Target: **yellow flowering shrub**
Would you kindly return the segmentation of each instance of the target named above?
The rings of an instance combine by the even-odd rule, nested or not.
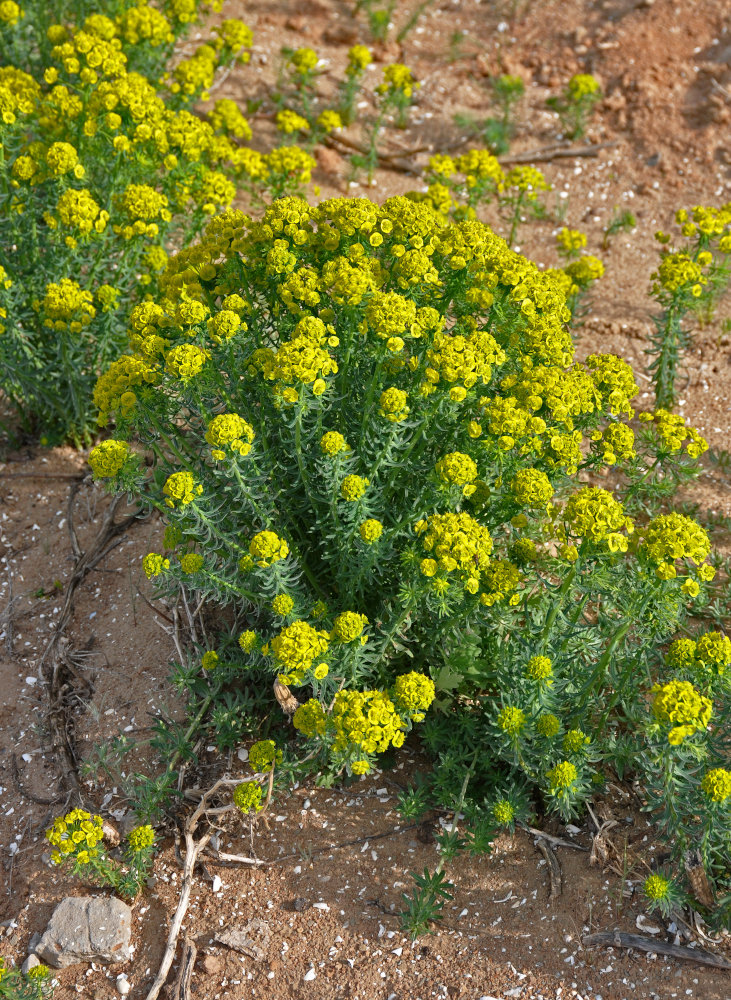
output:
[[[570,334],[572,291],[563,271],[543,271],[474,217],[452,218],[412,198],[333,198],[316,205],[284,196],[254,219],[235,209],[214,216],[200,241],[171,257],[160,277],[160,292],[134,312],[128,352],[100,376],[95,393],[102,421],[114,421],[114,439],[155,455],[149,464],[126,459],[109,478],[122,452],[99,453],[97,475],[163,513],[168,530],[147,563],[161,592],[192,583],[203,598],[232,607],[230,635],[224,629],[204,664],[213,684],[235,686],[255,671],[268,678],[321,767],[365,775],[387,748],[400,746],[416,724],[439,764],[434,789],[461,787],[467,753],[474,756],[475,782],[519,816],[527,815],[514,788],[532,788],[565,819],[577,812],[623,753],[645,777],[649,808],[663,822],[657,783],[666,765],[690,804],[674,838],[690,840],[722,803],[701,787],[702,773],[682,766],[685,754],[705,752],[709,771],[721,766],[715,742],[728,724],[728,650],[722,634],[694,637],[692,648],[662,654],[706,603],[715,569],[708,536],[699,523],[668,505],[673,486],[696,475],[701,436],[663,410],[635,422],[638,390],[630,364],[606,352],[578,358]],[[494,164],[473,156],[469,169],[494,175]],[[523,171],[510,180],[528,192],[537,178]],[[692,724],[692,737],[669,743],[668,732]],[[720,841],[708,834],[708,857],[718,857]],[[617,486],[600,476],[617,468]],[[227,718],[223,699],[214,718]]]

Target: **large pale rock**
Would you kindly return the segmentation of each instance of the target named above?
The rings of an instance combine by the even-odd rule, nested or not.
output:
[[[116,897],[67,897],[56,908],[40,941],[32,950],[47,964],[56,968],[64,968],[73,964],[93,962],[112,963],[128,961],[131,956],[130,947],[132,909]]]

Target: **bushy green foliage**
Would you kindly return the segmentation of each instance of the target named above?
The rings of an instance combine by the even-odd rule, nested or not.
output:
[[[27,973],[23,973],[17,967],[6,965],[5,960],[0,956],[0,999],[5,1000],[48,1000],[53,994],[53,981],[50,969],[44,965],[37,965]]]
[[[0,213],[4,221],[4,237],[0,252],[0,386],[17,411],[26,430],[44,435],[47,440],[88,440],[93,423],[89,403],[95,377],[123,350],[129,307],[148,293],[157,295],[157,277],[165,265],[171,240],[183,245],[200,232],[205,219],[233,199],[236,189],[231,177],[249,176],[251,151],[234,146],[237,137],[250,138],[249,126],[232,102],[215,101],[206,122],[190,110],[212,84],[218,68],[247,58],[252,34],[241,21],[223,20],[193,54],[166,71],[174,44],[209,7],[198,0],[169,0],[158,7],[130,2],[101,4],[31,2],[23,3],[15,23],[0,22],[0,49],[4,64],[0,71]]]
[[[436,691],[436,704],[420,728],[437,761],[431,789],[440,803],[453,804],[468,765],[473,773],[464,807],[482,843],[490,831],[527,814],[528,792],[568,820],[614,770],[633,769],[649,789],[648,805],[678,846],[700,836],[705,862],[720,888],[729,878],[722,855],[729,800],[708,794],[708,774],[722,771],[728,731],[729,642],[720,635],[697,640],[715,651],[706,676],[662,657],[660,650],[704,604],[713,575],[707,532],[691,518],[661,507],[678,483],[693,478],[706,443],[682,419],[662,410],[634,416],[637,388],[629,364],[610,354],[574,361],[565,271],[541,271],[477,220],[450,222],[428,204],[398,197],[378,206],[364,199],[334,199],[313,207],[298,199],[277,200],[258,222],[232,211],[213,219],[201,243],[172,259],[161,281],[164,297],[133,315],[131,351],[101,376],[94,395],[103,421],[116,420],[115,438],[92,451],[94,473],[164,513],[168,525],[158,551],[145,557],[145,571],[165,589],[186,585],[210,600],[230,605],[250,622],[243,632],[224,635],[201,661],[206,675],[244,684],[250,671],[267,672],[302,702],[293,723],[312,743],[322,764],[360,774],[422,718]],[[154,458],[148,470],[140,463],[141,449]],[[672,820],[661,812],[672,801]]]

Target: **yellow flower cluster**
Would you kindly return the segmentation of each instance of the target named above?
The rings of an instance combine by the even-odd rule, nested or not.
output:
[[[343,435],[338,432],[330,431],[323,434],[320,443],[320,447],[323,453],[332,457],[344,451],[350,450],[348,445]]]
[[[261,786],[256,781],[247,781],[239,784],[235,787],[232,798],[234,803],[244,814],[253,811],[260,811],[263,807],[261,803],[262,794],[263,794]]]
[[[379,401],[379,414],[390,422],[399,422],[405,420],[408,416],[410,409],[407,404],[408,398],[406,391],[391,387],[381,393]]]
[[[406,726],[386,692],[378,691],[367,691],[361,692],[344,690],[337,693],[329,722],[334,731],[333,749],[338,753],[356,747],[366,753],[383,753],[391,744],[396,748],[404,744]]]
[[[619,533],[622,528],[633,531],[633,522],[625,514],[622,505],[606,490],[594,487],[585,487],[570,497],[565,507],[563,516],[573,535],[591,540],[596,543],[606,541],[610,551],[627,551],[627,537]]]
[[[249,552],[251,557],[260,568],[266,568],[278,561],[286,558],[289,554],[289,545],[273,531],[265,530],[254,535],[249,544]]]
[[[369,480],[354,474],[345,477],[342,482],[340,488],[340,494],[343,499],[349,502],[355,502],[361,499],[364,495],[369,484]]]
[[[215,100],[213,108],[207,114],[208,121],[216,131],[221,133],[248,141],[252,138],[251,126],[241,112],[237,104],[231,99],[224,98]]]
[[[284,628],[271,642],[271,650],[282,673],[279,680],[284,684],[301,684],[305,674],[311,667],[314,661],[325,655],[329,647],[329,632],[317,630],[302,620],[297,620]]]
[[[88,462],[96,479],[115,477],[124,465],[130,453],[128,444],[124,441],[106,440],[93,448],[88,457]]]
[[[136,236],[144,236],[155,238],[159,232],[159,227],[153,220],[160,218],[164,221],[170,221],[172,215],[168,207],[168,198],[147,184],[129,184],[117,199],[117,206],[127,217],[129,222],[124,225],[114,225],[114,231],[128,241]]]
[[[528,660],[526,667],[526,674],[530,679],[545,683],[548,685],[552,684],[553,671],[552,661],[549,657],[541,655],[537,655]]]
[[[457,513],[434,514],[416,523],[415,530],[421,537],[422,546],[427,553],[433,553],[436,558],[422,560],[421,572],[430,577],[439,570],[444,573],[458,571],[462,579],[472,579],[479,581],[480,575],[489,565],[489,558],[493,545],[489,531],[464,512]]]
[[[259,773],[264,773],[270,769],[273,763],[281,763],[283,756],[282,751],[277,749],[273,740],[261,740],[254,743],[249,751],[248,762],[254,772]]]
[[[435,469],[440,479],[446,483],[461,486],[463,495],[470,496],[474,493],[476,488],[473,484],[478,475],[476,463],[469,455],[459,452],[452,452],[442,457],[436,464]]]
[[[104,839],[102,829],[103,823],[102,817],[94,815],[80,809],[73,809],[62,818],[57,818],[45,834],[46,838],[54,848],[51,856],[54,863],[60,864],[69,857],[81,865],[87,864],[101,852],[97,845]]]
[[[343,127],[343,122],[339,113],[332,109],[324,109],[318,116],[315,122],[324,133],[328,134]]]
[[[684,252],[664,254],[657,272],[653,273],[653,294],[659,294],[664,290],[672,293],[683,292],[689,290],[694,297],[699,297],[702,291],[702,285],[706,283],[701,266],[695,262]]]
[[[334,621],[334,626],[330,638],[335,639],[343,643],[349,643],[360,637],[361,643],[365,643],[365,639],[362,635],[365,626],[369,624],[367,616],[355,612],[347,611],[338,615]]]
[[[366,520],[359,525],[359,534],[362,541],[367,544],[372,544],[380,538],[383,532],[383,525],[380,521],[371,518]]]
[[[411,671],[396,678],[392,691],[392,699],[398,710],[407,714],[415,721],[420,721],[432,703],[435,697],[435,685],[429,677],[415,671]]]
[[[275,123],[278,130],[283,133],[288,135],[301,131],[309,131],[310,127],[308,120],[292,110],[285,109],[278,112],[275,118]]]
[[[650,521],[645,530],[641,547],[657,565],[656,572],[661,579],[673,579],[676,575],[675,560],[688,559],[697,566],[706,559],[710,551],[710,541],[706,532],[695,520],[676,512],[660,515]]]
[[[568,791],[574,784],[578,777],[578,772],[574,764],[568,761],[561,761],[545,773],[552,791]]]
[[[201,495],[203,491],[202,485],[196,483],[192,473],[184,471],[171,474],[166,481],[163,488],[163,492],[166,498],[165,502],[169,507],[184,506],[193,501],[195,497]]]
[[[227,447],[243,456],[249,454],[254,437],[254,431],[251,425],[236,413],[220,414],[213,418],[208,425],[205,437],[206,442],[213,446],[213,458],[225,458],[225,448]]]
[[[147,4],[143,3],[127,10],[117,18],[117,23],[124,41],[131,45],[137,45],[141,42],[145,42],[153,47],[171,44],[176,40],[168,19],[161,12]]]
[[[596,78],[589,74],[575,74],[569,81],[567,88],[567,94],[571,100],[578,102],[588,97],[597,98],[601,93],[601,89],[599,83]]]
[[[271,606],[274,613],[281,617],[288,617],[294,606],[294,601],[291,596],[284,594],[278,594],[273,600]]]
[[[635,457],[634,444],[635,440],[634,431],[624,423],[615,422],[609,425],[601,435],[601,446],[603,453],[603,459],[606,464],[612,465],[620,461],[630,460]]]
[[[155,844],[155,834],[153,828],[149,825],[143,825],[133,829],[128,836],[128,842],[131,849],[135,853],[149,850]]]
[[[14,26],[24,17],[24,13],[21,7],[13,0],[3,0],[0,4],[0,22],[10,27]]]
[[[180,564],[181,570],[184,574],[189,575],[195,574],[201,570],[204,564],[204,557],[198,553],[185,553],[180,559]]]
[[[661,408],[651,412],[644,412],[639,415],[640,421],[648,423],[653,422],[654,429],[663,447],[671,453],[678,453],[682,448],[686,441],[686,452],[695,459],[708,450],[708,443],[698,432],[695,428],[686,425],[684,417]]]
[[[554,494],[554,490],[548,477],[544,472],[533,468],[526,468],[518,471],[511,482],[510,489],[517,502],[524,507],[533,508],[545,507],[551,500]]]
[[[556,241],[559,252],[569,255],[577,253],[587,246],[587,237],[585,233],[577,230],[571,230],[564,226],[561,228],[556,236]]]
[[[157,553],[149,553],[144,556],[142,563],[143,570],[147,578],[151,579],[159,575],[170,566],[169,560]]]
[[[199,374],[203,369],[209,357],[209,352],[192,344],[180,344],[171,349],[165,356],[167,372],[185,382]]]
[[[77,282],[63,277],[59,283],[52,282],[47,285],[43,299],[33,305],[44,316],[44,325],[59,331],[68,329],[73,333],[78,333],[92,321],[96,314],[91,293],[82,289]]]
[[[412,96],[414,89],[418,89],[421,85],[414,77],[410,68],[402,64],[394,63],[385,67],[383,71],[383,81],[376,89],[377,93],[393,95],[399,92],[408,99]]]
[[[360,45],[355,45],[348,50],[348,66],[345,72],[351,75],[355,75],[365,70],[372,61],[372,56],[370,51],[366,46]]]
[[[292,52],[288,60],[297,73],[304,75],[311,73],[316,67],[319,61],[317,54],[312,48],[306,47],[300,47]]]
[[[690,682],[673,680],[663,685],[656,684],[651,691],[655,695],[652,705],[652,711],[655,718],[662,726],[671,726],[667,738],[670,745],[679,745],[687,737],[707,728],[712,714],[712,703],[710,699],[698,693]]]
[[[526,716],[522,709],[515,706],[505,706],[499,712],[497,718],[497,724],[499,728],[509,736],[514,737],[518,735],[524,727],[526,722]]]
[[[721,804],[731,797],[731,772],[723,768],[718,768],[708,771],[701,781],[701,788],[704,793],[712,802]]]

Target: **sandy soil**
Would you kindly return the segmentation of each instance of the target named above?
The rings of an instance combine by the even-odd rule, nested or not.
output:
[[[612,834],[619,860],[606,869],[590,866],[588,851],[559,849],[564,894],[551,902],[546,864],[527,832],[500,839],[490,857],[460,859],[446,868],[457,888],[439,931],[412,944],[399,930],[400,894],[411,886],[408,872],[437,864],[432,821],[415,828],[399,821],[394,797],[424,763],[415,747],[388,773],[376,774],[344,790],[299,788],[275,801],[266,825],[232,825],[220,833],[222,850],[264,858],[267,867],[224,866],[207,857],[198,871],[185,931],[200,949],[190,992],[202,998],[421,1000],[428,998],[681,998],[730,1000],[730,975],[635,952],[583,949],[581,934],[599,930],[635,931],[643,906],[635,890],[660,850],[630,791],[616,787],[596,808],[602,818],[618,820]],[[548,266],[556,264],[553,235],[562,223],[588,232],[590,250],[603,258],[608,272],[596,288],[578,345],[580,355],[599,349],[628,357],[646,386],[640,403],[652,405],[644,354],[653,308],[647,292],[657,257],[654,230],[670,227],[674,209],[697,203],[719,204],[731,198],[731,14],[726,0],[700,0],[680,7],[671,0],[561,0],[519,4],[522,15],[509,24],[508,4],[458,0],[431,5],[401,48],[390,45],[381,55],[411,64],[422,85],[412,127],[388,140],[406,150],[430,145],[437,151],[460,141],[454,113],[489,114],[486,80],[496,72],[518,72],[528,84],[513,152],[554,144],[559,128],[544,100],[577,71],[593,72],[607,95],[592,123],[586,141],[617,143],[594,157],[539,163],[553,187],[547,219],[527,222],[519,233],[522,251]],[[32,934],[41,929],[62,896],[84,890],[47,866],[43,830],[63,808],[60,759],[48,728],[41,656],[60,610],[74,561],[69,534],[69,493],[77,489],[72,512],[82,550],[93,541],[108,500],[82,476],[85,457],[67,449],[28,449],[0,463],[0,542],[4,572],[0,587],[0,861],[0,953],[22,962]],[[91,748],[122,733],[145,737],[157,712],[174,717],[182,710],[166,680],[174,647],[139,563],[163,529],[153,520],[137,523],[80,586],[68,635],[73,648],[87,651],[78,682],[66,693],[72,705],[73,741],[81,763]],[[244,18],[256,33],[252,64],[231,74],[216,94],[242,100],[263,96],[275,77],[279,46],[313,45],[327,62],[322,88],[333,87],[350,45],[369,40],[362,20],[354,21],[350,4],[327,0],[292,2],[229,0],[223,14]],[[136,906],[134,960],[112,969],[75,967],[59,974],[58,1000],[81,994],[99,1000],[116,997],[115,976],[127,971],[135,998],[144,996],[158,965],[182,870],[170,840],[155,865],[155,881]],[[709,327],[695,331],[678,406],[719,451],[731,447],[729,302]],[[419,186],[418,176],[380,170],[374,190],[348,185],[346,161],[328,150],[314,179],[324,196],[348,192],[381,198]],[[266,922],[270,938],[260,961],[237,954],[214,941],[221,927],[241,926],[254,916]],[[708,475],[689,497],[710,511],[731,515],[728,472],[707,460]],[[123,825],[130,819],[121,790],[107,781],[86,781],[88,804]],[[606,251],[600,250],[604,229],[616,207],[633,210],[637,229],[614,237]],[[591,824],[585,820],[573,836],[556,824],[549,830],[589,848]],[[221,760],[203,746],[200,775],[212,774]],[[398,7],[398,25],[415,5],[409,0]],[[255,139],[265,146],[268,124],[262,120]],[[405,160],[418,168],[430,154],[423,152]],[[142,755],[132,762],[139,770],[154,766]]]

